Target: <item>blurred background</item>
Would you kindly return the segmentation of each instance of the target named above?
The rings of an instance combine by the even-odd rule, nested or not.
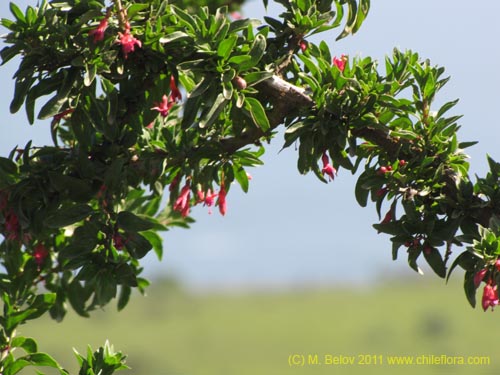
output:
[[[393,263],[389,238],[378,233],[370,226],[379,220],[373,207],[359,208],[354,197],[355,177],[342,170],[332,184],[322,184],[313,175],[301,176],[296,169],[296,154],[293,148],[279,152],[283,142],[278,136],[266,151],[264,166],[250,171],[253,177],[249,193],[245,195],[235,186],[228,198],[228,213],[223,218],[216,211],[210,216],[202,206],[192,210],[196,222],[190,230],[175,229],[164,234],[165,254],[161,263],[153,255],[145,261],[145,274],[153,281],[146,297],[135,296],[126,310],[117,315],[113,305],[85,320],[71,314],[61,325],[47,319],[26,325],[21,333],[40,339],[41,350],[54,354],[67,369],[74,369],[76,363],[70,348],[85,352],[87,343],[99,347],[107,338],[120,350],[128,354],[132,374],[198,375],[211,374],[353,374],[357,373],[462,374],[500,374],[500,351],[495,339],[498,314],[470,308],[461,287],[461,276],[458,271],[447,285],[424,266],[425,276],[417,275],[408,267],[404,255]],[[452,78],[442,91],[435,108],[447,101],[461,98],[452,114],[463,114],[459,140],[480,142],[469,150],[472,174],[484,175],[487,170],[486,153],[500,161],[499,132],[495,110],[498,100],[500,50],[496,44],[500,26],[496,18],[500,11],[500,1],[486,0],[473,6],[469,1],[445,0],[398,1],[400,0],[372,1],[370,14],[358,34],[335,43],[338,31],[321,34],[308,41],[326,40],[336,55],[371,56],[382,63],[394,47],[414,50],[433,64],[443,66]],[[451,365],[398,366],[378,365],[288,367],[288,356],[296,353],[326,355],[405,355],[490,356],[490,364],[481,366]],[[48,125],[45,121],[28,126],[23,110],[13,116],[9,112],[16,62],[12,61],[0,69],[0,151],[3,156],[17,145],[24,146],[29,139],[38,145],[51,143]],[[260,0],[246,2],[241,15],[261,19],[266,13]],[[9,1],[0,1],[0,18],[10,18]],[[271,2],[266,15],[277,17],[282,7]],[[15,0],[21,8],[37,4],[36,0]]]

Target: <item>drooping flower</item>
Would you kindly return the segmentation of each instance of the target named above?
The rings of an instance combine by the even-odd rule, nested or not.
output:
[[[74,111],[73,107],[68,109],[53,116],[53,118],[51,124],[54,125],[56,124],[63,119],[67,119],[70,114],[74,112]]]
[[[171,192],[175,189],[176,189],[179,184],[181,178],[181,174],[179,172],[173,179],[169,186],[169,191]]]
[[[491,307],[493,312],[493,308],[499,304],[499,300],[497,288],[497,285],[492,285],[492,280],[488,280],[490,281],[485,285],[483,292],[482,301],[482,306],[485,312],[489,307]]]
[[[347,60],[347,55],[346,57],[343,53],[340,58],[334,57],[333,60],[333,64],[342,72],[344,71]]]
[[[118,250],[122,250],[124,247],[126,242],[123,236],[119,233],[115,232],[113,235],[112,240],[113,238],[113,243],[114,247]]]
[[[227,210],[226,197],[227,193],[225,188],[224,183],[221,183],[220,188],[218,195],[218,200],[217,205],[218,203],[220,213],[224,216]]]
[[[171,90],[169,99],[173,102],[177,102],[181,100],[182,98],[181,92],[180,91],[177,86],[175,81],[175,77],[172,75],[171,74],[170,81],[170,88]]]
[[[174,204],[173,209],[176,211],[180,212],[183,217],[185,217],[189,215],[190,207],[190,189],[189,182],[187,182],[183,188],[182,188],[180,193],[179,196]]]
[[[167,95],[163,95],[162,100],[162,102],[156,102],[155,104],[156,106],[151,108],[151,110],[155,110],[159,112],[160,113],[162,117],[166,117],[168,114],[174,103],[175,102],[170,99],[172,98],[165,96]]]
[[[500,259],[497,259],[494,265],[498,272],[499,271],[500,273]]]
[[[390,209],[386,214],[384,218],[381,222],[381,224],[386,224],[390,222],[393,218],[392,212]]]
[[[218,193],[210,191],[212,190],[210,189],[208,189],[206,195],[205,194],[204,204],[210,207],[211,206],[214,204],[215,200],[215,199],[218,195]]]
[[[488,268],[484,268],[477,272],[474,276],[474,284],[477,289],[484,278],[488,270],[486,269]]]
[[[15,240],[19,238],[19,230],[20,230],[18,217],[17,216],[11,209],[5,216],[5,234],[7,239],[10,240]]]
[[[135,51],[135,46],[142,47],[142,42],[134,37],[130,32],[130,31],[129,27],[127,27],[124,33],[119,32],[119,38],[118,43],[121,44],[123,53],[126,60],[128,58],[128,54]]]
[[[35,246],[33,254],[33,257],[38,267],[41,267],[49,254],[49,252],[45,246],[44,245],[40,243]]]
[[[322,164],[323,162],[322,174],[325,175],[325,174],[329,176],[329,180],[332,181],[334,180],[335,174],[337,174],[337,172],[335,168],[331,165],[328,157],[326,154],[326,152],[324,152],[322,156]]]
[[[108,25],[108,17],[106,17],[100,21],[99,26],[88,32],[89,36],[93,37],[93,43],[96,43],[103,40],[105,31],[107,29]]]

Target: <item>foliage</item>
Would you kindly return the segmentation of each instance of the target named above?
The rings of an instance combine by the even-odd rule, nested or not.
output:
[[[4,311],[0,341],[2,353],[1,371],[11,375],[28,365],[58,366],[55,360],[37,351],[34,340],[14,335],[16,327],[47,312],[55,319],[63,320],[68,304],[82,317],[116,299],[119,310],[126,306],[133,287],[143,292],[148,283],[141,276],[141,259],[152,250],[162,257],[162,243],[158,232],[175,225],[188,226],[190,207],[195,204],[216,205],[223,216],[227,209],[227,196],[235,180],[246,193],[250,185],[246,168],[261,164],[264,142],[273,138],[279,125],[286,126],[285,148],[298,143],[298,172],[314,172],[323,183],[334,179],[337,168],[361,172],[354,192],[360,205],[373,201],[381,218],[384,204],[389,207],[376,229],[391,236],[394,260],[402,247],[406,247],[409,265],[420,273],[417,261],[422,256],[439,277],[446,277],[458,265],[465,269],[465,291],[470,304],[475,305],[475,291],[484,280],[483,309],[498,304],[497,285],[499,277],[498,182],[500,164],[490,159],[491,173],[473,185],[468,175],[467,155],[462,150],[472,144],[457,141],[458,117],[445,115],[457,101],[447,103],[435,111],[431,110],[436,94],[447,81],[442,67],[436,67],[413,52],[396,50],[385,62],[385,73],[369,58],[333,57],[325,41],[316,46],[306,40],[311,35],[340,27],[339,39],[358,31],[370,8],[369,0],[310,0],[276,1],[285,7],[279,18],[239,19],[233,12],[240,2],[231,2],[231,8],[210,2],[211,8],[190,2],[114,0],[108,7],[103,0],[51,0],[22,11],[11,2],[12,20],[2,19],[2,25],[9,30],[1,56],[4,64],[18,55],[21,59],[10,109],[15,113],[23,107],[31,125],[38,119],[51,119],[52,146],[35,146],[30,142],[0,159],[0,228],[4,238],[0,250],[4,270],[0,282]],[[105,347],[86,359],[80,356],[82,371],[101,363],[109,373],[121,367],[122,357]],[[453,246],[471,245],[448,268]],[[13,348],[22,348],[28,356],[14,358]]]

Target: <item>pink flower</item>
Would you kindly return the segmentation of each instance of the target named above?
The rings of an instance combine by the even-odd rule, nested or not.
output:
[[[340,58],[334,57],[333,60],[333,64],[342,72],[344,71],[347,60],[347,55],[346,57],[343,53]]]
[[[129,53],[134,52],[135,48],[135,46],[142,47],[142,45],[141,41],[137,39],[130,33],[130,29],[128,28],[127,27],[124,33],[118,32],[120,38],[118,42],[122,47],[122,49],[125,59],[127,59]]]
[[[329,180],[332,181],[333,181],[335,176],[333,175],[337,174],[337,172],[335,168],[330,164],[328,156],[327,157],[326,152],[324,152],[322,156],[322,164],[323,162],[322,174],[325,175],[325,174],[329,176]]]
[[[307,49],[308,45],[306,41],[302,40],[301,40],[299,44],[299,46],[302,52],[305,52]]]
[[[492,309],[499,303],[498,291],[497,290],[497,285],[490,285],[492,284],[492,280],[488,280],[490,281],[485,285],[483,292],[482,301],[482,306],[485,312],[490,306]]]
[[[170,81],[170,88],[171,90],[169,99],[173,102],[177,102],[181,100],[183,98],[182,97],[181,93],[177,86],[175,81],[175,77],[172,75],[171,74]]]
[[[180,212],[183,217],[185,217],[189,215],[190,207],[190,188],[189,183],[190,182],[186,183],[184,187],[182,188],[179,196],[174,204],[173,209],[176,211]]]
[[[175,102],[170,99],[172,98],[165,96],[167,95],[163,95],[161,103],[156,102],[155,104],[156,106],[150,109],[152,110],[156,110],[160,113],[162,117],[166,117],[168,114],[174,103]]]
[[[224,183],[221,183],[220,189],[218,195],[218,204],[220,213],[224,216],[226,212],[227,208],[226,201],[226,197],[227,193],[225,189]]]
[[[108,25],[108,17],[105,17],[105,18],[101,20],[98,27],[88,32],[89,36],[93,37],[93,43],[96,43],[103,40],[105,31],[107,29]]]
[[[230,17],[231,16],[233,20],[239,20],[243,18],[241,14],[238,12],[234,11],[230,13]]]
[[[49,252],[43,244],[37,244],[34,249],[33,256],[38,267],[41,267],[49,254]]]
[[[206,194],[204,198],[204,204],[209,207],[211,207],[214,203],[215,199],[218,195],[218,193],[214,192],[212,193],[211,189],[208,189]]]
[[[485,268],[477,272],[474,276],[474,283],[476,288],[478,288],[480,284],[484,278],[487,272],[487,269]]]

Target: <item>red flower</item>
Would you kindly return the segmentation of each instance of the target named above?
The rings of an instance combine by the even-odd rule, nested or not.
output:
[[[347,55],[346,57],[343,53],[340,58],[334,57],[333,60],[333,64],[342,72],[344,71],[347,60]]]
[[[137,39],[130,33],[130,29],[128,28],[127,27],[124,33],[118,32],[120,38],[118,42],[122,47],[122,49],[125,59],[127,59],[129,53],[134,52],[135,48],[135,46],[142,47],[142,45],[141,41]]]
[[[181,174],[177,174],[173,179],[169,186],[169,191],[171,192],[175,189],[176,189],[179,184],[181,176]]]
[[[383,196],[388,192],[388,188],[386,187],[382,187],[384,188],[381,188],[376,191],[376,195],[377,197],[381,197]]]
[[[41,267],[49,254],[49,252],[46,247],[42,244],[37,244],[34,249],[33,256],[38,267]]]
[[[480,284],[484,278],[487,272],[487,269],[485,268],[477,272],[474,276],[474,283],[476,288],[479,287]]]
[[[19,238],[19,229],[20,229],[17,215],[11,210],[6,214],[5,219],[5,230],[6,238],[9,240],[15,240]]]
[[[227,208],[226,201],[226,197],[227,193],[225,189],[224,183],[222,183],[218,194],[218,204],[220,213],[224,216],[226,212]]]
[[[65,119],[72,113],[75,111],[73,110],[75,109],[71,108],[64,111],[53,116],[53,118],[51,124],[53,125],[57,124],[60,120]]]
[[[176,211],[180,212],[183,217],[185,217],[189,215],[190,207],[190,188],[189,183],[186,183],[184,187],[182,188],[179,196],[174,204],[173,209]]]
[[[89,36],[93,37],[93,43],[96,43],[103,40],[105,31],[107,29],[108,25],[108,17],[106,17],[102,20],[101,20],[98,27],[88,32]]]
[[[333,175],[337,174],[337,172],[335,168],[330,164],[329,159],[325,152],[322,156],[322,164],[323,162],[322,174],[325,175],[325,174],[329,176],[329,180],[332,181],[333,181],[335,176]]]
[[[114,233],[112,238],[114,247],[118,250],[122,250],[124,247],[126,242],[122,235],[118,233]]]
[[[306,41],[302,40],[301,40],[299,44],[299,46],[302,52],[305,52],[306,51],[308,46]]]
[[[179,90],[177,86],[175,81],[175,77],[172,75],[171,74],[170,81],[170,88],[171,90],[169,99],[173,102],[177,102],[181,100],[182,98],[181,92]]]
[[[174,103],[175,102],[171,100],[171,97],[167,97],[166,95],[163,95],[161,103],[156,102],[155,104],[156,106],[150,109],[152,110],[156,110],[160,113],[162,117],[166,117],[168,114]]]
[[[381,224],[385,224],[389,223],[392,219],[393,218],[392,216],[392,212],[390,209],[386,214],[384,218],[381,223]]]
[[[492,280],[488,280],[490,281],[485,285],[483,292],[482,301],[482,306],[485,312],[490,306],[492,309],[499,303],[498,291],[497,290],[497,285],[490,285],[492,284]]]

